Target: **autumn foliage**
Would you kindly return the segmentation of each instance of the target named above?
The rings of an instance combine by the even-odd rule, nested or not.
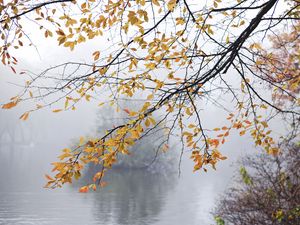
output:
[[[27,120],[32,113],[42,108],[50,108],[55,113],[62,113],[67,110],[75,110],[79,101],[92,102],[100,106],[109,105],[113,110],[125,112],[127,116],[125,123],[112,127],[99,136],[91,139],[81,139],[77,147],[64,149],[59,157],[59,161],[53,163],[54,176],[47,176],[48,182],[46,187],[56,188],[79,178],[85,165],[91,163],[99,165],[101,169],[95,174],[93,183],[83,187],[79,191],[84,192],[102,185],[102,177],[117,161],[119,155],[130,155],[129,149],[140,139],[158,127],[164,130],[168,140],[171,135],[178,136],[182,144],[179,148],[180,155],[186,151],[191,152],[191,159],[195,162],[194,171],[206,170],[210,167],[215,168],[218,162],[226,159],[221,150],[221,146],[227,141],[232,133],[251,136],[256,146],[262,147],[267,153],[276,155],[278,151],[268,121],[279,115],[284,115],[288,122],[297,123],[299,116],[299,37],[299,1],[290,0],[283,3],[277,0],[214,0],[197,2],[185,0],[150,1],[140,0],[129,1],[67,0],[43,1],[13,0],[0,2],[1,43],[0,52],[3,64],[10,67],[14,73],[21,73],[26,76],[17,66],[18,59],[12,55],[11,49],[22,50],[23,45],[32,45],[27,23],[40,30],[45,38],[55,39],[58,45],[73,51],[80,45],[97,38],[104,43],[91,50],[89,60],[73,62],[68,61],[45,69],[40,73],[27,76],[23,91],[1,107],[5,109],[15,107],[25,101],[35,102],[35,107],[21,115],[21,120]],[[226,115],[222,123],[216,127],[206,126],[209,119],[203,116],[203,111],[213,105],[217,106],[221,113]],[[264,49],[261,43],[265,36],[285,26],[288,33],[272,37],[273,49]],[[121,98],[133,99],[137,97],[144,100],[138,109],[122,108],[118,103]],[[292,104],[278,104],[278,99],[288,98]],[[161,145],[160,150],[165,152],[169,147],[168,142]],[[153,117],[154,113],[161,115],[158,119]],[[284,61],[278,59],[284,57]]]
[[[271,50],[261,50],[261,56],[257,60],[256,64],[259,69],[261,73],[265,74],[265,79],[272,84],[274,83],[278,85],[272,86],[273,92],[273,98],[277,105],[288,104],[299,105],[299,98],[298,98],[300,91],[300,41],[299,37],[300,29],[300,24],[299,22],[294,25],[289,33],[284,33],[277,35],[273,35],[270,37],[271,39],[272,46]]]

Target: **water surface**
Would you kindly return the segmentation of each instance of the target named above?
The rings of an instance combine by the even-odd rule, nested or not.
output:
[[[42,158],[42,154],[36,149],[26,150],[26,154],[22,153],[20,149],[15,150],[13,158],[2,150],[1,165],[2,169],[0,173],[1,178],[0,197],[0,224],[7,225],[75,225],[79,224],[92,225],[157,225],[161,224],[168,225],[180,225],[184,224],[195,225],[205,225],[214,224],[210,212],[214,206],[219,194],[225,189],[230,176],[223,171],[206,173],[192,173],[192,163],[186,158],[181,166],[182,174],[178,177],[177,171],[169,172],[163,172],[154,174],[148,171],[140,170],[116,170],[112,173],[107,175],[108,186],[97,192],[91,192],[86,194],[78,193],[79,184],[65,187],[59,190],[49,190],[41,188],[44,183],[43,174],[45,170],[44,165],[49,161],[45,159],[38,161],[34,158],[27,155],[41,155],[35,158]]]

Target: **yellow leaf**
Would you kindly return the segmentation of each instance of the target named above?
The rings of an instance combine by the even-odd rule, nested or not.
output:
[[[149,119],[153,126],[157,125],[156,124],[156,121],[152,118],[154,117],[149,117]]]
[[[70,100],[66,99],[64,108],[67,109],[69,102],[69,101]]]
[[[85,42],[86,40],[84,36],[80,35],[78,38],[78,43]]]
[[[85,97],[86,100],[89,101],[90,101],[91,95],[86,94]]]
[[[58,157],[60,160],[62,160],[71,156],[73,156],[69,153],[65,153],[61,155]]]
[[[275,148],[271,148],[271,149],[267,151],[269,155],[270,154],[275,156],[278,155],[280,151],[279,148],[273,147]]]
[[[100,51],[97,51],[93,53],[94,59],[95,61],[99,59],[100,55]]]
[[[264,121],[260,123],[262,124],[264,128],[267,128],[268,126],[267,122]]]
[[[137,115],[139,113],[132,111],[129,113],[129,116],[133,116],[132,117]]]
[[[140,135],[138,131],[136,130],[131,130],[130,133],[131,133],[131,137],[135,139],[139,139],[140,137]]]
[[[244,130],[240,132],[240,136],[243,136],[244,135],[246,131]]]
[[[170,0],[167,4],[168,10],[173,11],[174,10],[176,6],[176,2],[178,1],[175,0]]]
[[[79,144],[79,145],[83,145],[84,143],[84,137],[80,137]]]
[[[61,109],[56,109],[51,112],[57,113],[63,110]]]
[[[147,118],[145,122],[146,127],[149,127],[150,126],[150,122],[148,118]]]
[[[228,35],[226,38],[226,44],[229,44],[230,40]]]
[[[194,124],[190,124],[189,123],[188,128],[192,129],[193,128],[197,126]]]
[[[151,94],[147,96],[147,100],[152,100],[154,96],[152,95],[154,94]]]
[[[152,0],[152,3],[157,6],[161,6],[160,5],[158,0]]]
[[[265,109],[267,109],[267,106],[263,104],[260,106],[260,108]]]
[[[262,49],[261,45],[258,43],[254,43],[250,45],[250,49],[255,49],[255,48],[259,50]]]
[[[145,64],[146,68],[151,70],[155,69],[156,65],[155,63],[150,63],[152,62],[148,63]]]
[[[87,7],[87,3],[85,2],[81,4],[81,9],[85,9]]]

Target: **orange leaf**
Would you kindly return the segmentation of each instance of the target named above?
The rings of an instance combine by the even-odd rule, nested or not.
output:
[[[45,174],[46,179],[50,180],[50,181],[54,180],[52,177],[47,174]]]
[[[93,53],[94,59],[95,61],[99,59],[100,53],[101,52],[97,51]]]
[[[57,113],[63,110],[61,109],[56,109],[51,112]]]
[[[21,115],[20,119],[25,121],[26,120],[28,119],[29,113],[30,112],[25,112],[25,113]]]
[[[130,114],[130,111],[126,108],[125,107],[124,111],[129,114]]]
[[[84,186],[80,188],[79,191],[81,193],[87,193],[89,189],[88,186]]]
[[[3,105],[2,108],[4,109],[8,109],[12,108],[16,106],[18,102],[16,101],[12,101],[14,102],[10,102],[8,103]]]

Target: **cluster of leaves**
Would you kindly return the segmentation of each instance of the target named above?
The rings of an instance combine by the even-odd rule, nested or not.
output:
[[[153,173],[158,173],[162,174],[169,173],[176,164],[177,153],[171,149],[174,152],[169,152],[169,145],[173,145],[174,140],[172,141],[170,136],[168,136],[167,128],[162,124],[158,126],[149,133],[145,133],[143,137],[138,140],[132,148],[129,147],[130,157],[122,155],[118,155],[118,160],[114,166],[114,168],[135,169],[144,169]],[[104,107],[97,113],[96,130],[96,134],[92,136],[100,137],[104,135],[104,131],[111,128],[112,125],[115,126],[126,123],[128,119],[128,115],[125,111],[121,112],[115,112],[109,107]],[[119,101],[119,106],[122,106],[122,108],[138,109],[139,105],[133,102],[126,102]],[[154,115],[155,121],[159,119],[159,115]]]
[[[23,47],[29,43],[30,46],[33,46],[30,35],[27,32],[26,28],[24,28],[24,21],[20,21],[28,14],[32,14],[32,12],[36,12],[32,19],[37,26],[38,26],[40,30],[44,30],[45,34],[45,37],[52,37],[53,33],[43,25],[44,21],[49,22],[52,26],[56,27],[60,27],[59,23],[55,22],[55,16],[57,12],[56,8],[49,9],[48,6],[59,4],[63,7],[65,7],[67,2],[72,2],[71,0],[67,0],[41,1],[37,1],[33,4],[32,0],[11,0],[7,1],[1,0],[0,5],[1,41],[0,52],[2,64],[10,66],[10,67],[15,74],[17,72],[15,66],[18,62],[17,58],[10,53],[12,49],[19,49]]]
[[[68,62],[46,69],[40,74],[31,73],[23,91],[1,107],[6,109],[14,107],[23,101],[37,101],[36,107],[22,115],[21,119],[26,120],[33,111],[53,105],[61,105],[52,112],[74,109],[79,101],[96,101],[104,98],[108,101],[98,103],[127,113],[129,118],[125,123],[108,129],[103,135],[93,139],[81,141],[80,145],[73,149],[65,149],[60,157],[61,161],[54,164],[55,178],[49,177],[48,187],[58,187],[79,177],[84,166],[89,163],[98,163],[103,167],[94,178],[95,184],[89,187],[93,189],[100,183],[105,172],[115,164],[119,155],[128,155],[130,149],[135,143],[162,123],[166,124],[168,135],[179,134],[182,143],[181,154],[185,149],[192,152],[191,158],[195,161],[194,171],[205,170],[209,165],[214,168],[218,161],[226,159],[221,153],[220,148],[232,129],[238,130],[241,136],[247,132],[251,134],[256,145],[262,146],[267,152],[274,154],[278,152],[268,126],[268,120],[278,114],[284,114],[295,122],[299,118],[298,106],[298,97],[294,96],[297,103],[292,109],[276,105],[265,93],[265,86],[280,87],[282,91],[294,92],[300,78],[293,78],[287,86],[284,78],[265,79],[274,75],[270,73],[266,74],[261,66],[261,45],[257,42],[276,29],[298,20],[299,2],[290,0],[285,5],[285,10],[278,6],[278,0],[215,0],[198,3],[186,0],[148,1],[142,0],[122,1],[74,0],[38,1],[34,4],[27,0],[14,0],[7,3],[0,1],[2,12],[3,48],[0,49],[3,63],[11,65],[8,49],[18,43],[26,37],[26,28],[20,24],[33,20],[44,33],[45,38],[56,38],[59,44],[74,51],[77,46],[91,39],[104,37],[111,45],[107,48],[95,46],[91,53],[91,62]],[[205,100],[229,112],[229,120],[218,128],[206,127],[208,119],[203,117],[202,112],[206,107]],[[138,109],[123,108],[118,105],[119,98],[143,98],[144,102]],[[156,111],[163,116],[157,120],[152,116]],[[271,56],[264,60],[269,67],[268,59],[272,61]],[[296,58],[292,56],[291,63]],[[87,192],[87,186],[82,190]],[[43,86],[43,79],[47,85]],[[232,99],[230,105],[228,99]]]
[[[289,32],[274,36],[271,36],[272,47],[272,51],[269,51],[261,49],[261,56],[257,60],[257,66],[260,72],[265,73],[265,78],[268,82],[277,84],[272,86],[273,90],[273,99],[276,101],[277,105],[290,104],[294,107],[295,105],[299,105],[300,81],[300,42],[299,38],[300,28],[300,22],[296,23]]]
[[[243,159],[239,178],[234,187],[228,190],[219,203],[219,205],[215,212],[217,224],[233,224],[237,225],[256,224],[264,225],[271,224],[287,224],[285,225],[299,224],[300,220],[300,188],[300,156],[299,152],[300,148],[299,144],[290,144],[282,147],[281,153],[276,156],[266,155],[261,154]]]
[[[143,170],[155,174],[164,175],[168,174],[175,169],[178,154],[175,152],[169,152],[169,148],[168,143],[170,143],[170,137],[166,134],[164,132],[165,127],[161,126],[154,129],[148,134],[141,139],[136,140],[136,143],[132,146],[128,147],[126,154],[118,154],[117,161],[114,162],[113,167],[116,170]],[[105,135],[104,131],[108,129],[112,126],[117,126],[121,124],[126,123],[128,115],[126,112],[113,112],[110,107],[106,107],[101,109],[97,114],[96,128],[96,132],[92,137],[97,137]],[[86,170],[82,171],[83,168],[78,168],[74,175],[75,179],[83,176],[87,182],[91,176],[94,183],[102,179],[103,175],[101,162],[94,159],[91,164],[89,164]],[[71,156],[70,149],[73,149],[78,148],[79,151],[88,151],[82,148],[83,139],[81,139],[81,144],[76,141],[71,145],[69,149],[65,149],[59,159],[63,160],[67,157]],[[122,103],[120,100],[120,105],[126,105],[126,108],[138,108],[134,103]],[[49,180],[48,187],[53,184],[54,179],[48,175],[45,177]],[[88,191],[88,185],[81,189],[80,189],[82,193]],[[89,188],[96,189],[97,185],[93,184]],[[101,186],[105,186],[107,182],[101,181]],[[91,139],[91,137],[86,137],[85,139]],[[68,182],[72,182],[72,180],[68,180]]]

